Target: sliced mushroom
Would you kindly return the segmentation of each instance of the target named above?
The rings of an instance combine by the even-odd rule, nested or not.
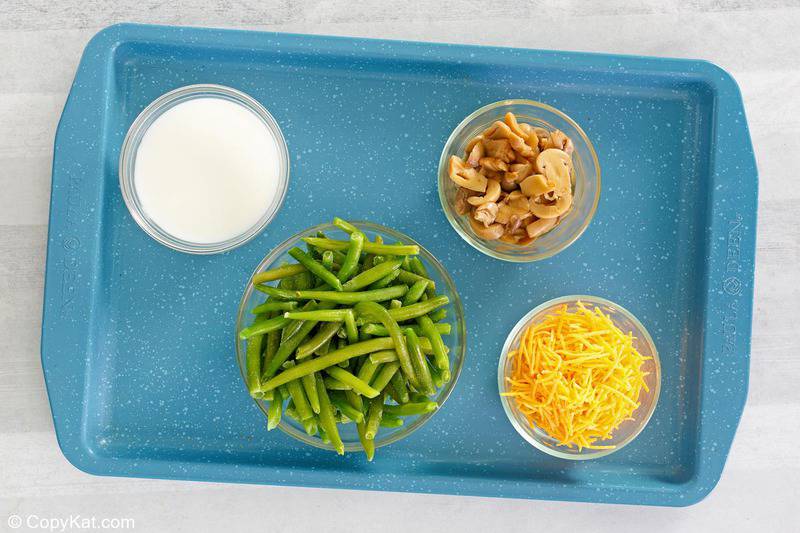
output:
[[[485,150],[482,142],[476,142],[469,152],[469,156],[467,160],[468,165],[473,168],[478,167],[480,163],[480,159],[484,157]]]
[[[480,166],[489,170],[500,171],[507,171],[509,167],[507,163],[501,159],[490,157],[482,157],[479,162]]]
[[[550,140],[553,147],[559,149],[563,151],[568,155],[572,154],[574,150],[574,146],[571,139],[565,134],[559,130],[554,130],[551,135]]]
[[[526,136],[526,134],[521,127],[513,113],[508,112],[504,117],[504,122],[511,130],[514,133],[518,136],[524,139]]]
[[[532,129],[536,135],[538,139],[538,146],[540,150],[544,150],[553,147],[550,138],[550,132],[543,128],[536,127]]]
[[[459,188],[456,194],[455,202],[455,206],[456,212],[460,215],[464,215],[470,212],[470,206],[468,203],[469,199],[478,193],[462,187]]]
[[[481,173],[487,178],[499,181],[503,179],[505,173],[502,171],[498,171],[487,169],[481,169]]]
[[[499,238],[500,241],[505,242],[511,244],[518,244],[519,237],[516,236],[511,234],[505,233]]]
[[[473,217],[475,220],[480,222],[486,227],[490,226],[495,220],[498,210],[498,205],[493,202],[487,202],[477,207],[473,212]]]
[[[545,176],[541,174],[534,174],[524,179],[520,184],[520,189],[525,196],[534,197],[542,195],[552,191],[555,189],[555,183],[548,182]]]
[[[448,175],[453,182],[462,187],[479,192],[485,192],[487,185],[487,179],[473,168],[465,166],[464,161],[453,154],[449,161]]]
[[[523,215],[528,213],[530,206],[528,198],[519,191],[514,191],[509,193],[504,202],[513,210],[514,214]]]
[[[501,187],[503,191],[509,192],[517,190],[519,187],[517,178],[518,176],[514,173],[510,173],[506,172],[500,181]]]
[[[537,156],[539,152],[539,138],[534,128],[528,124],[522,123],[520,127],[524,133],[523,137],[525,141],[532,149]]]
[[[467,144],[465,148],[465,153],[470,154],[476,144],[481,143],[484,139],[484,135],[480,134],[471,139]]]
[[[516,164],[529,164],[527,163],[533,164],[534,161],[535,163],[535,158],[528,158],[524,157],[520,154],[517,152],[515,152],[515,157],[513,163]]]
[[[522,227],[525,221],[532,216],[529,212],[523,215],[513,214],[506,225],[506,234],[516,235],[521,236],[521,232],[519,231]]]
[[[551,230],[557,224],[559,219],[557,218],[539,219],[531,223],[526,226],[526,231],[529,238],[533,239]]]
[[[504,232],[504,225],[497,223],[492,224],[487,227],[483,227],[485,226],[471,217],[469,219],[471,227],[478,236],[488,240],[495,240],[500,238]]]
[[[491,202],[497,202],[500,197],[501,189],[499,181],[490,179],[487,186],[486,192],[484,196],[473,196],[466,199],[466,200],[470,205],[477,206]]]
[[[510,127],[504,122],[498,121],[494,123],[497,127],[491,136],[494,139],[498,139],[502,138],[507,139],[513,150],[524,157],[532,157],[535,155],[530,147],[525,143],[524,139],[512,131]]]
[[[506,162],[510,162],[514,160],[515,156],[515,153],[510,143],[507,139],[488,139],[483,142],[485,149],[486,156],[496,158]]]
[[[547,202],[542,195],[535,198],[531,198],[529,205],[531,213],[539,218],[544,219],[556,218],[562,215],[568,211],[572,204],[572,195],[570,191],[566,191],[553,202]]]
[[[542,151],[536,159],[536,166],[540,173],[544,174],[549,181],[554,181],[557,187],[562,189],[571,188],[571,169],[572,165],[570,156],[560,149],[550,149]]]
[[[526,161],[524,163],[512,164],[510,167],[510,171],[517,174],[517,178],[520,182],[526,178],[533,173],[533,166],[530,162]]]
[[[499,223],[504,225],[509,223],[510,219],[515,213],[506,203],[499,203],[498,206],[498,212],[495,219],[495,223]]]

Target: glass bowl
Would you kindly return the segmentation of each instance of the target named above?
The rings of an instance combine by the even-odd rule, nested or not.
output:
[[[531,426],[525,417],[520,413],[515,401],[512,397],[500,396],[504,410],[514,428],[526,441],[547,454],[564,459],[583,460],[597,458],[616,452],[632,441],[645,427],[653,414],[659,397],[661,382],[661,371],[658,353],[651,337],[645,328],[629,311],[614,303],[599,297],[584,295],[574,295],[557,298],[543,303],[524,316],[514,327],[509,334],[503,347],[498,367],[498,386],[500,394],[506,391],[506,377],[511,373],[511,361],[507,355],[510,350],[518,348],[523,333],[528,326],[539,321],[565,303],[570,311],[574,311],[579,300],[588,306],[600,308],[624,333],[632,332],[634,339],[633,345],[643,357],[652,357],[643,364],[642,370],[649,373],[645,379],[649,392],[642,389],[639,399],[641,405],[632,415],[632,420],[625,421],[615,430],[611,439],[596,442],[601,445],[612,445],[616,448],[603,450],[569,448],[557,445],[557,441],[540,428]]]
[[[438,390],[434,399],[441,409],[453,390],[463,367],[466,351],[466,333],[463,307],[453,281],[441,264],[434,256],[412,238],[389,228],[369,222],[352,222],[371,240],[380,235],[387,244],[400,241],[406,244],[417,244],[421,250],[419,256],[436,285],[437,293],[446,295],[450,301],[445,308],[449,312],[444,320],[453,326],[451,334],[441,336],[450,353],[451,380]],[[331,224],[321,224],[307,229],[291,237],[272,250],[257,266],[253,275],[285,263],[296,263],[287,252],[294,246],[303,245],[302,237],[315,236],[318,231],[322,231],[330,238],[346,240],[348,234]],[[238,337],[239,331],[251,323],[253,315],[249,311],[266,300],[265,295],[253,288],[250,276],[239,307],[236,324],[236,357],[246,391],[246,342]],[[434,416],[438,410],[417,416],[405,417],[405,425],[395,428],[381,428],[375,439],[375,448],[396,442],[406,437],[418,429]],[[306,434],[302,425],[290,417],[283,416],[278,428],[299,441],[322,449],[335,450],[330,444],[323,443],[319,436],[310,436]],[[363,451],[354,423],[339,425],[340,435],[347,451]],[[266,418],[268,402],[253,399]]]
[[[289,178],[289,157],[288,150],[282,131],[273,117],[259,102],[241,91],[224,86],[209,84],[199,84],[179,88],[162,95],[145,108],[132,123],[123,142],[119,163],[119,175],[121,192],[126,205],[133,218],[144,231],[159,243],[178,251],[195,254],[212,254],[228,251],[244,244],[263,231],[277,213],[283,202],[287,191]],[[268,129],[276,141],[278,149],[279,180],[277,193],[258,221],[243,233],[224,241],[211,243],[187,241],[172,235],[161,227],[147,214],[137,193],[134,181],[136,157],[139,146],[150,125],[165,112],[178,104],[194,99],[209,97],[224,99],[242,106],[256,115]]]
[[[511,262],[532,262],[547,258],[564,249],[577,240],[590,223],[599,202],[601,185],[599,162],[592,143],[578,124],[561,111],[540,102],[519,99],[501,101],[482,107],[465,118],[455,129],[446,142],[440,158],[438,174],[438,188],[440,201],[445,214],[451,225],[464,240],[486,255]],[[553,229],[527,245],[516,245],[497,240],[491,241],[477,236],[471,227],[467,215],[459,215],[455,209],[455,199],[458,188],[448,177],[448,162],[452,154],[464,158],[465,148],[469,141],[497,120],[502,120],[507,111],[514,113],[518,121],[551,130],[559,129],[572,139],[574,145],[573,164],[574,198],[572,208]]]

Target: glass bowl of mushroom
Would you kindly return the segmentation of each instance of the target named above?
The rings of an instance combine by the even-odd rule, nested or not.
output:
[[[589,225],[599,202],[601,181],[599,162],[592,143],[578,124],[562,112],[546,104],[529,100],[505,100],[482,107],[464,119],[455,129],[447,141],[440,159],[438,183],[439,197],[448,220],[461,237],[478,250],[492,257],[513,262],[532,262],[550,257],[574,243]]]

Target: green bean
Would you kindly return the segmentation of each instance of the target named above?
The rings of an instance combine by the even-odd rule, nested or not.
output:
[[[274,357],[278,349],[280,342],[280,331],[274,330],[266,334],[266,347],[265,347],[262,365],[262,372]]]
[[[283,300],[316,300],[333,302],[339,304],[352,304],[363,301],[384,301],[403,296],[407,292],[408,287],[404,285],[393,286],[382,289],[357,292],[320,291],[316,290],[298,291],[289,291],[267,286],[257,285],[257,289],[273,297]]]
[[[403,306],[402,302],[400,300],[394,299],[389,302],[389,309],[398,309]]]
[[[268,301],[253,308],[250,312],[253,314],[257,314],[266,313],[274,311],[291,311],[296,309],[298,305],[298,302],[288,301],[284,302],[272,301]]]
[[[366,438],[366,421],[362,418],[362,422],[356,422],[356,424],[358,435],[368,461],[372,461],[375,451],[374,440]],[[353,391],[345,391],[345,396],[354,408],[363,414],[364,408],[362,397]]]
[[[294,284],[293,288],[296,290],[304,290],[312,288],[314,284],[314,279],[313,275],[309,272],[303,272],[293,277]]]
[[[440,308],[428,314],[429,318],[435,323],[439,322],[444,319],[447,315],[447,309],[443,308]]]
[[[295,334],[285,340],[279,347],[274,357],[263,371],[262,379],[274,376],[279,367],[284,363],[316,326],[317,322],[312,320],[302,321],[302,325]],[[321,302],[320,307],[329,306],[328,302]]]
[[[390,381],[390,382],[395,392],[394,397],[397,402],[401,404],[409,402],[409,395],[406,381],[401,372],[395,372]]]
[[[342,322],[346,319],[346,315],[350,315],[352,318],[352,310],[348,309],[329,309],[327,310],[297,311],[290,311],[283,314],[284,317],[294,320],[311,320],[321,322]]]
[[[430,401],[429,396],[418,392],[410,392],[410,403],[425,403]]]
[[[348,342],[352,344],[358,342],[359,333],[356,325],[355,316],[354,312],[350,309],[347,309],[348,312],[345,316],[345,320],[344,320],[346,335]]]
[[[398,246],[396,245],[388,245],[372,243],[367,241],[364,244],[363,252],[370,254],[403,255],[415,255],[419,254],[419,247],[415,245]],[[349,246],[349,242],[324,238],[304,237],[302,240],[322,250],[344,250]]]
[[[369,359],[373,364],[377,364],[389,362],[397,361],[397,353],[393,350],[384,350],[373,353],[369,355]]]
[[[374,398],[370,401],[367,419],[365,435],[367,439],[374,439],[377,433],[384,409],[384,404],[385,398],[383,394]]]
[[[352,386],[349,385],[327,375],[323,380],[323,381],[327,389],[330,390],[343,391],[352,390]]]
[[[360,367],[357,376],[358,378],[368,384],[369,384],[377,371],[380,365],[372,362],[368,357]]]
[[[391,362],[383,365],[383,366],[373,380],[371,386],[376,390],[382,391],[388,384],[395,373],[397,373],[400,366],[398,362]]]
[[[411,257],[409,260],[409,264],[410,270],[414,273],[427,279],[431,279],[426,268],[418,257]],[[431,285],[428,285],[425,292],[428,297],[435,297],[435,287]]]
[[[332,339],[333,338],[329,338],[318,349],[314,351],[314,355],[319,355],[317,356],[325,355],[330,351],[330,347]]]
[[[300,380],[305,391],[308,402],[314,414],[319,414],[320,410],[319,399],[318,392],[316,388],[316,373],[312,373],[301,377]]]
[[[260,389],[261,359],[261,351],[263,335],[256,335],[251,337],[247,340],[246,353],[246,379],[248,390],[251,396],[255,398],[261,398],[263,394]]]
[[[398,276],[400,272],[398,268],[377,281],[368,286],[369,289],[377,289],[386,287],[390,285]]]
[[[291,277],[286,277],[279,280],[278,287],[282,289],[285,289],[290,290],[294,289],[294,276],[289,276]]]
[[[383,415],[380,422],[380,427],[393,428],[403,426],[404,420],[401,418],[390,416]]]
[[[313,417],[314,415],[307,398],[301,381],[299,379],[287,383],[286,385],[296,409],[301,420],[305,420]],[[293,362],[290,362],[291,366],[295,366]]]
[[[319,424],[324,430],[329,439],[339,455],[344,455],[344,446],[339,434],[334,417],[334,412],[328,394],[321,377],[317,375],[317,388],[319,395],[320,405]]]
[[[369,358],[375,363],[385,363],[399,360],[398,359],[395,350],[391,349],[387,350],[383,350],[370,354]],[[424,354],[431,354],[433,351],[429,339],[425,337],[419,337],[420,345]],[[447,346],[444,350],[448,351]]]
[[[267,410],[268,430],[271,430],[278,426],[281,420],[283,405],[283,398],[279,389],[274,392],[273,400],[270,402]]]
[[[433,401],[425,401],[427,402],[412,403],[408,403],[400,405],[386,405],[384,409],[385,413],[392,416],[396,416],[400,417],[405,416],[410,416],[421,415],[435,410],[438,408],[438,404]]]
[[[443,378],[442,373],[429,359],[427,363],[429,369],[429,373],[430,371],[432,381],[434,385],[437,389],[441,387],[445,384],[445,380]]]
[[[350,386],[354,391],[369,398],[373,398],[379,395],[379,391],[372,388],[370,385],[351,373],[337,366],[333,366],[325,370],[325,372],[335,379]]]
[[[330,271],[326,269],[323,265],[304,252],[300,248],[294,247],[287,253],[295,259],[310,271],[322,281],[337,291],[342,291],[342,286],[341,281]]]
[[[305,420],[300,421],[304,427],[305,432],[306,431],[307,435],[312,436],[316,434],[318,430],[318,427],[316,418],[312,418]]]
[[[433,394],[435,391],[426,358],[421,348],[419,339],[412,329],[409,328],[404,331],[407,341],[411,360],[415,373],[418,377],[418,382],[419,386],[414,385],[421,392],[429,394]]]
[[[255,274],[252,279],[252,283],[254,285],[292,276],[307,270],[302,264],[294,264],[292,265],[285,265],[272,269]]]
[[[395,309],[389,310],[389,313],[392,318],[398,322],[412,319],[427,314],[433,310],[449,303],[449,299],[447,296],[441,295],[425,301]]]
[[[367,333],[376,336],[388,336],[388,332],[383,325],[372,323],[363,325],[361,329]],[[447,335],[451,333],[451,326],[448,322],[443,324],[433,324],[437,332],[442,335]],[[415,324],[406,327],[412,329],[420,336],[425,335],[419,325]]]
[[[307,357],[329,343],[331,338],[336,334],[341,324],[337,322],[333,322],[322,325],[313,337],[298,347],[295,357],[299,360]]]
[[[333,225],[346,232],[350,234],[355,233],[360,231],[357,227],[349,222],[338,217],[334,217],[333,222],[332,220]]]
[[[435,289],[435,282],[430,279],[409,271],[401,268],[397,279],[403,283],[408,284],[412,284],[418,281],[426,281],[431,289]]]
[[[281,330],[280,338],[282,343],[295,334],[302,327],[304,322],[295,320],[290,320],[286,327]],[[309,311],[317,309],[317,303],[314,301],[307,301],[300,310],[305,311]]]
[[[401,260],[395,260],[382,263],[360,273],[348,281],[342,286],[344,291],[351,292],[359,290],[379,280],[400,267]]]
[[[424,315],[416,319],[424,334],[429,338],[433,351],[436,368],[441,372],[441,376],[445,383],[450,381],[450,367],[449,360],[443,340],[436,326],[428,316]]]
[[[416,303],[422,296],[428,286],[428,282],[423,280],[419,280],[412,285],[409,290],[404,297],[401,305],[406,306]]]
[[[364,415],[362,411],[352,406],[346,398],[340,394],[331,393],[329,396],[332,404],[345,416],[357,423],[364,421]]]
[[[332,251],[328,250],[323,253],[321,262],[323,266],[328,270],[332,271],[334,263],[334,256]]]
[[[285,327],[290,321],[280,316],[274,318],[254,323],[250,326],[243,329],[239,332],[239,339],[245,339],[257,335],[262,335],[274,330],[279,330]]]
[[[363,233],[359,231],[355,231],[350,234],[349,245],[347,253],[344,262],[341,267],[338,274],[338,279],[343,283],[350,279],[358,270],[363,246],[366,239]]]
[[[413,385],[417,384],[417,378],[412,365],[405,338],[397,323],[390,315],[388,311],[379,305],[373,302],[362,302],[357,304],[354,308],[359,317],[382,323],[389,333],[389,337],[392,341],[402,370],[409,382]]]
[[[327,435],[322,427],[318,425],[318,430],[321,441],[326,444],[330,444],[331,442]]]

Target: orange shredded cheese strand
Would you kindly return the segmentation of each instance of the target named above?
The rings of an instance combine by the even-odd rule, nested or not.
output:
[[[648,390],[645,380],[647,374],[641,370],[643,363],[650,357],[643,357],[634,346],[632,333],[624,334],[600,308],[589,309],[579,301],[576,311],[569,311],[566,304],[540,322],[530,325],[522,334],[519,347],[509,352],[508,357],[512,359],[512,372],[507,378],[508,389],[503,395],[513,397],[519,410],[532,426],[538,426],[557,441],[560,446],[594,449],[609,449],[615,446],[599,444],[610,438],[622,422],[629,419],[640,404],[638,400],[642,389]]]

